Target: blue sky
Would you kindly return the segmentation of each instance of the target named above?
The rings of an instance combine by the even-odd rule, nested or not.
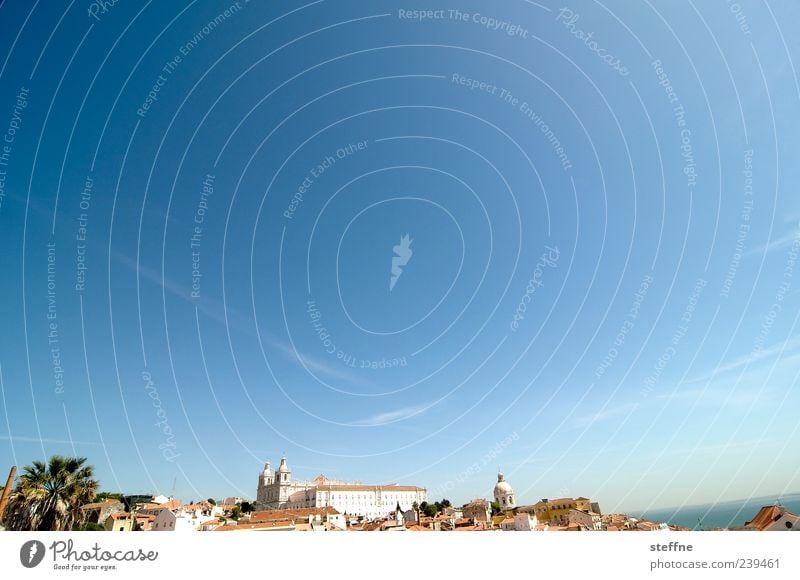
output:
[[[524,503],[563,495],[595,497],[606,511],[693,504],[798,491],[799,282],[796,263],[800,241],[798,186],[798,41],[785,24],[799,15],[789,3],[741,3],[738,9],[689,1],[629,3],[459,2],[446,6],[376,2],[117,4],[107,10],[7,0],[0,7],[0,130],[5,135],[0,224],[2,278],[0,464],[24,464],[52,453],[87,455],[106,490],[175,494],[178,498],[253,496],[262,461],[287,455],[296,476],[416,484],[458,502],[489,495],[500,466]],[[394,250],[408,234],[410,250],[391,289]]]

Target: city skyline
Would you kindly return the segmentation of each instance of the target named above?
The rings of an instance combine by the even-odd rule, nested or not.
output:
[[[799,6],[770,6],[741,15],[728,8],[655,1],[636,6],[582,2],[563,8],[519,0],[498,6],[465,0],[452,7],[403,6],[395,2],[288,2],[275,7],[243,0],[205,5],[36,8],[17,1],[0,5],[0,158],[0,305],[0,466],[24,466],[53,454],[89,457],[104,491],[196,498],[255,495],[257,474],[267,459],[290,458],[296,479],[328,478],[425,486],[431,500],[489,498],[499,470],[514,487],[519,505],[554,497],[596,497],[609,512],[630,512],[797,493],[800,488],[798,409],[800,369],[800,217],[798,149],[800,84],[793,58],[800,42],[784,23],[800,16]]]

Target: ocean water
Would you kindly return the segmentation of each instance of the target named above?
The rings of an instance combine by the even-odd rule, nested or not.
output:
[[[630,516],[687,527],[694,530],[699,529],[707,530],[742,526],[748,521],[752,520],[762,506],[774,505],[778,500],[787,510],[800,515],[800,493],[795,493],[777,498],[771,496],[742,500],[723,502],[715,504],[699,505],[653,510],[638,514],[630,512]]]

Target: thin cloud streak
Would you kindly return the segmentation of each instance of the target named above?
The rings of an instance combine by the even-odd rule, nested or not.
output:
[[[421,405],[406,407],[391,411],[380,413],[364,419],[351,422],[350,426],[379,426],[385,424],[410,418],[421,413],[428,408],[428,404],[421,404]]]
[[[35,437],[23,436],[14,436],[0,435],[0,440],[9,441],[16,444],[17,442],[38,444],[43,443],[51,444],[76,445],[96,446],[100,444],[96,442],[74,441],[61,439],[45,438],[40,439]]]

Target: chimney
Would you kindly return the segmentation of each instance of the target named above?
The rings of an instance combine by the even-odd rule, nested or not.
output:
[[[8,497],[11,491],[16,471],[16,466],[12,466],[10,471],[6,485],[0,498],[0,521],[2,521],[3,515],[5,510]]]

